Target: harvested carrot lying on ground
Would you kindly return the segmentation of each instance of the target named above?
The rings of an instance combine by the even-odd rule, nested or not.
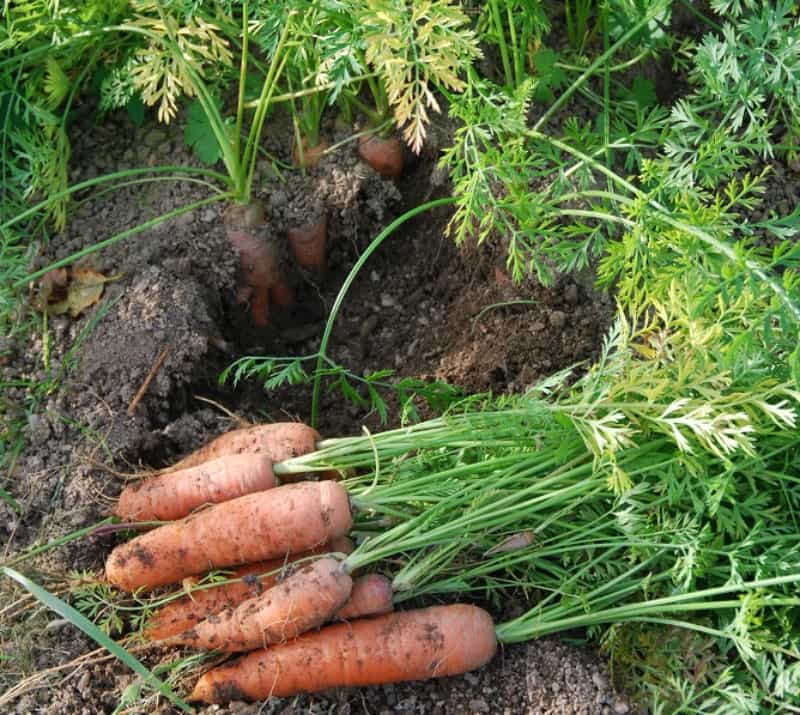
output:
[[[368,574],[354,580],[350,598],[334,615],[334,620],[349,620],[369,616],[384,615],[393,611],[393,594],[391,581],[385,577],[377,574]]]
[[[285,566],[293,562],[317,555],[334,552],[349,554],[354,548],[353,543],[347,537],[340,537],[320,547],[281,558],[250,564],[232,571],[231,579],[238,578],[242,580],[194,591],[190,595],[169,603],[152,614],[144,631],[145,638],[152,640],[162,640],[181,633],[192,628],[199,622],[227,608],[232,609],[244,601],[262,593],[277,583]],[[360,580],[355,580],[351,599],[356,597],[356,586]],[[271,574],[259,578],[259,574]]]
[[[481,667],[494,657],[497,644],[493,622],[488,613],[474,606],[456,604],[404,612],[329,626],[317,632],[307,633],[294,640],[251,653],[231,663],[213,669],[200,678],[188,700],[210,703],[224,703],[234,699],[263,699],[271,696],[286,697],[302,692],[313,692],[333,687],[364,686],[455,675]]]
[[[349,598],[353,584],[340,558],[324,557],[304,566],[281,582],[259,595],[246,600],[234,609],[227,609],[202,621],[189,630],[166,640],[163,644],[174,645],[181,644],[204,650],[218,650],[224,652],[243,652],[288,641],[330,620]]]
[[[106,577],[111,584],[128,591],[176,583],[187,577],[204,573],[211,569],[256,562],[314,548],[348,532],[352,521],[348,493],[337,482],[324,481],[290,484],[227,501],[175,522],[168,523],[115,548],[106,562]]]
[[[121,493],[114,514],[127,521],[173,520],[183,518],[202,505],[227,501],[231,499],[277,486],[277,480],[273,472],[271,459],[261,454],[240,454],[216,459],[201,464],[130,484]]]
[[[315,451],[320,435],[312,428],[300,422],[285,422],[281,423],[262,424],[231,431],[223,434],[181,460],[167,470],[169,472],[194,466],[225,456],[247,453],[265,455],[275,463],[281,462],[292,457],[299,456]]]

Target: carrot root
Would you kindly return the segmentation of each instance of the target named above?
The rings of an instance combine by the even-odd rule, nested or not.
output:
[[[324,215],[320,220],[299,227],[291,228],[287,231],[287,238],[295,259],[300,266],[318,275],[323,275],[326,265],[327,221]]]
[[[171,584],[212,569],[277,558],[287,554],[314,548],[348,532],[352,521],[349,500],[346,490],[334,481],[290,484],[218,504],[176,522],[172,522],[139,536],[113,550],[106,563],[106,577],[111,584],[128,591]]]
[[[391,581],[385,577],[377,574],[369,574],[355,579],[349,599],[334,615],[334,620],[346,621],[368,616],[374,616],[387,614],[393,612],[392,586]]]
[[[169,472],[194,466],[220,457],[243,453],[263,454],[276,463],[314,451],[321,436],[313,428],[298,422],[262,424],[235,430],[225,433],[184,458],[168,469]]]
[[[252,652],[232,663],[213,669],[200,678],[189,699],[209,703],[224,703],[234,699],[258,700],[272,696],[285,697],[304,692],[313,692],[333,687],[363,686],[440,677],[464,673],[486,664],[495,654],[497,645],[493,622],[488,613],[474,606],[456,604],[390,614],[385,616],[329,626],[317,632],[306,633],[295,640]]]
[[[365,136],[360,137],[358,149],[359,156],[384,178],[400,178],[403,168],[403,155],[402,144],[396,137],[382,138],[378,136]]]
[[[168,640],[168,645],[181,644],[204,650],[218,650],[224,652],[243,652],[288,641],[328,621],[349,597],[353,584],[341,560],[326,556],[303,567],[260,595],[247,599],[233,609],[228,609],[197,624],[191,629]]]
[[[292,563],[309,557],[333,552],[348,554],[352,552],[354,548],[352,541],[346,537],[340,537],[318,548],[267,561],[258,562],[234,570],[230,578],[242,580],[194,591],[190,596],[185,596],[162,607],[152,614],[142,635],[149,640],[163,640],[188,630],[207,618],[226,609],[233,609],[247,599],[260,595],[278,582],[283,568]],[[361,579],[357,579],[354,583],[353,597]],[[258,577],[263,573],[269,575]]]
[[[168,521],[183,518],[202,505],[222,502],[255,492],[273,488],[277,483],[270,458],[260,454],[241,454],[209,461],[199,465],[165,474],[128,485],[121,493],[114,513],[125,521]]]

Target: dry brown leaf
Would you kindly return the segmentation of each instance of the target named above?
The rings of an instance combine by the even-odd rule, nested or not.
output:
[[[536,539],[534,533],[528,529],[511,535],[487,551],[483,555],[488,556],[500,553],[523,549],[533,544]]]
[[[60,315],[68,312],[74,318],[99,301],[102,295],[105,283],[118,278],[118,276],[108,277],[90,268],[74,268],[68,271],[62,268],[47,273],[41,281],[39,292],[33,303],[35,308],[51,315]]]

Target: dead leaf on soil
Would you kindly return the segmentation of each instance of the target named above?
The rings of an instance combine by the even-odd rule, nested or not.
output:
[[[499,543],[485,552],[484,556],[490,556],[500,553],[523,549],[535,543],[536,539],[534,534],[531,530],[526,530],[511,535],[507,537]]]
[[[50,315],[60,315],[68,312],[74,318],[99,301],[102,295],[105,283],[118,279],[119,275],[108,277],[92,269],[79,267],[70,269],[59,268],[49,272],[41,279],[38,294],[32,301],[33,307],[42,312],[46,312]]]

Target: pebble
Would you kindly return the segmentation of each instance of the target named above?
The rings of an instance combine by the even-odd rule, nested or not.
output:
[[[48,420],[42,416],[32,413],[28,417],[28,423],[29,437],[33,445],[41,445],[47,442],[51,435],[51,427]]]
[[[562,311],[554,311],[550,313],[548,318],[551,326],[558,329],[563,328],[566,323],[566,314]]]
[[[67,619],[60,618],[52,620],[45,625],[45,631],[49,633],[60,631],[62,629],[70,623]]]
[[[87,669],[81,676],[77,684],[77,689],[81,696],[85,698],[90,694],[89,692],[91,680],[91,672]]]
[[[592,680],[597,688],[600,690],[608,690],[609,684],[607,678],[598,672],[592,673]]]
[[[200,220],[205,223],[213,222],[216,218],[217,214],[215,210],[210,208],[206,208],[201,212],[200,216]]]
[[[382,307],[386,308],[390,308],[396,305],[394,298],[390,294],[383,293],[380,297],[380,302]]]
[[[489,707],[484,699],[474,699],[469,701],[469,707],[471,712],[476,713],[482,713],[489,712]]]
[[[613,712],[617,715],[625,715],[630,712],[630,707],[626,702],[622,701],[616,701],[613,705]]]
[[[565,300],[568,304],[573,305],[577,304],[579,298],[577,285],[571,283],[566,289],[564,295]]]
[[[167,138],[167,133],[163,130],[155,127],[146,133],[143,139],[144,146],[151,148],[155,148],[164,142]]]

